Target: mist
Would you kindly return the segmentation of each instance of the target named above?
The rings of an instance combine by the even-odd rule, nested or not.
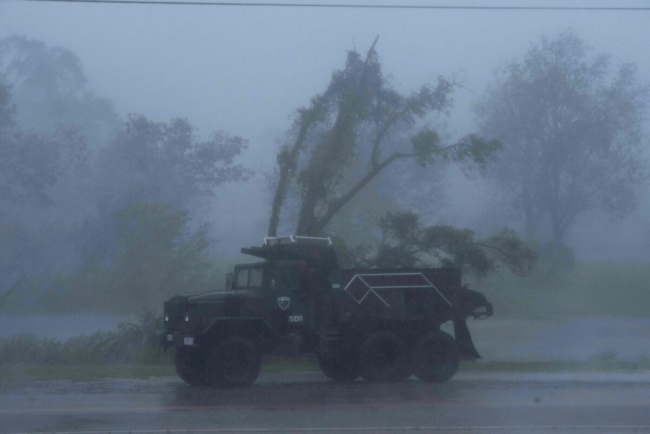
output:
[[[69,118],[79,128],[94,162],[91,172],[74,179],[61,178],[51,191],[52,200],[43,219],[38,207],[11,210],[14,218],[24,222],[25,237],[41,233],[53,241],[34,252],[26,252],[19,261],[21,269],[2,280],[8,289],[24,272],[68,273],[93,264],[108,265],[112,262],[96,252],[120,250],[117,235],[89,227],[89,215],[97,222],[120,209],[122,204],[136,201],[125,192],[141,181],[117,176],[106,163],[106,147],[122,134],[131,114],[144,115],[148,122],[170,126],[179,117],[193,127],[194,143],[208,143],[220,130],[230,140],[239,140],[242,148],[220,161],[246,171],[241,176],[224,179],[189,197],[186,189],[173,190],[181,181],[142,187],[137,200],[168,199],[188,214],[174,216],[186,224],[171,243],[187,242],[204,227],[209,253],[214,256],[209,282],[192,283],[202,288],[221,284],[223,271],[240,259],[239,248],[258,244],[267,231],[279,147],[290,128],[297,109],[308,106],[311,98],[325,90],[335,70],[342,69],[349,50],[364,54],[378,35],[376,48],[384,73],[396,91],[407,95],[443,76],[458,80],[448,115],[441,113],[429,120],[449,143],[479,129],[474,108],[495,78],[496,71],[514,60],[521,60],[532,45],[570,29],[592,49],[589,55],[610,54],[613,73],[620,64],[633,63],[638,67],[636,79],[642,85],[650,84],[650,66],[645,43],[650,37],[646,15],[641,12],[597,11],[535,11],[391,10],[166,6],[1,2],[0,7],[0,39],[16,35],[75,53],[86,79],[75,99],[90,98],[98,109],[95,118]],[[503,202],[480,174],[443,164],[432,175],[404,166],[398,171],[415,173],[403,191],[380,199],[394,207],[417,210],[425,223],[448,223],[472,229],[484,237],[506,226],[523,235],[522,222],[503,207]],[[649,262],[650,249],[648,183],[637,185],[638,206],[618,219],[598,210],[583,213],[563,238],[578,262]],[[38,103],[20,91],[27,88],[9,81],[17,125],[26,132],[45,133],[55,130],[46,112],[38,112]],[[374,198],[393,187],[396,172],[383,173],[369,186],[374,191],[349,206],[367,210],[368,226],[375,225],[380,215],[373,215]],[[81,230],[105,235],[105,239],[86,238],[82,246],[69,240]],[[111,209],[98,200],[97,192],[114,198]],[[292,216],[285,213],[282,231],[292,231]],[[642,125],[646,158],[648,123],[646,117]],[[418,197],[419,185],[429,185],[426,198]],[[344,230],[345,222],[333,224],[331,230]],[[103,127],[88,126],[100,118]],[[364,242],[377,233],[369,229]]]
[[[272,430],[346,431],[477,430],[561,432],[649,428],[650,369],[650,121],[649,3],[639,0],[498,1],[411,0],[407,4],[441,9],[404,8],[399,0],[304,0],[297,4],[166,4],[80,0],[0,1],[0,432],[94,432]]]

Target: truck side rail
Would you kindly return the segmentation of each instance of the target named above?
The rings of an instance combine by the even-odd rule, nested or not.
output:
[[[369,273],[355,274],[343,289],[347,293],[360,305],[370,294],[374,294],[387,307],[391,306],[380,294],[383,290],[398,289],[426,288],[435,290],[440,297],[450,306],[453,305],[438,288],[421,272],[407,272],[403,273],[395,272],[390,273]],[[361,282],[363,286],[357,284]]]

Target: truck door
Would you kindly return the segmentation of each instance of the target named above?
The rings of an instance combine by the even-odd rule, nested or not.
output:
[[[271,305],[271,316],[274,327],[281,332],[289,332],[306,327],[310,326],[311,317],[310,308],[310,289],[302,285],[301,271],[304,267],[304,264],[292,263],[281,263],[269,269],[268,291]]]

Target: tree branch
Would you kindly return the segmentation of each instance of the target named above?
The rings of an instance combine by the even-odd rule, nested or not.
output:
[[[325,215],[318,223],[319,230],[320,229],[324,228],[334,215],[346,204],[361,190],[371,181],[386,167],[398,159],[415,157],[415,154],[405,154],[397,152],[392,155],[381,163],[376,166],[371,170],[353,187],[345,194],[331,203]]]

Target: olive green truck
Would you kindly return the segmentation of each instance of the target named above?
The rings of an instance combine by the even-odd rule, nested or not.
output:
[[[291,237],[266,237],[262,246],[241,249],[243,253],[262,259],[253,263],[237,265],[227,279],[227,288],[220,291],[176,295],[164,303],[164,347],[174,347],[174,359],[178,375],[189,384],[217,387],[244,387],[253,383],[260,372],[263,354],[314,354],[323,373],[336,382],[351,382],[360,378],[369,382],[399,382],[414,375],[424,382],[445,382],[456,373],[461,359],[475,360],[480,357],[473,344],[466,321],[470,317],[482,319],[492,315],[492,306],[483,295],[462,285],[460,270],[448,268],[390,269],[340,269],[330,238]],[[441,324],[453,322],[455,337],[439,329]]]

